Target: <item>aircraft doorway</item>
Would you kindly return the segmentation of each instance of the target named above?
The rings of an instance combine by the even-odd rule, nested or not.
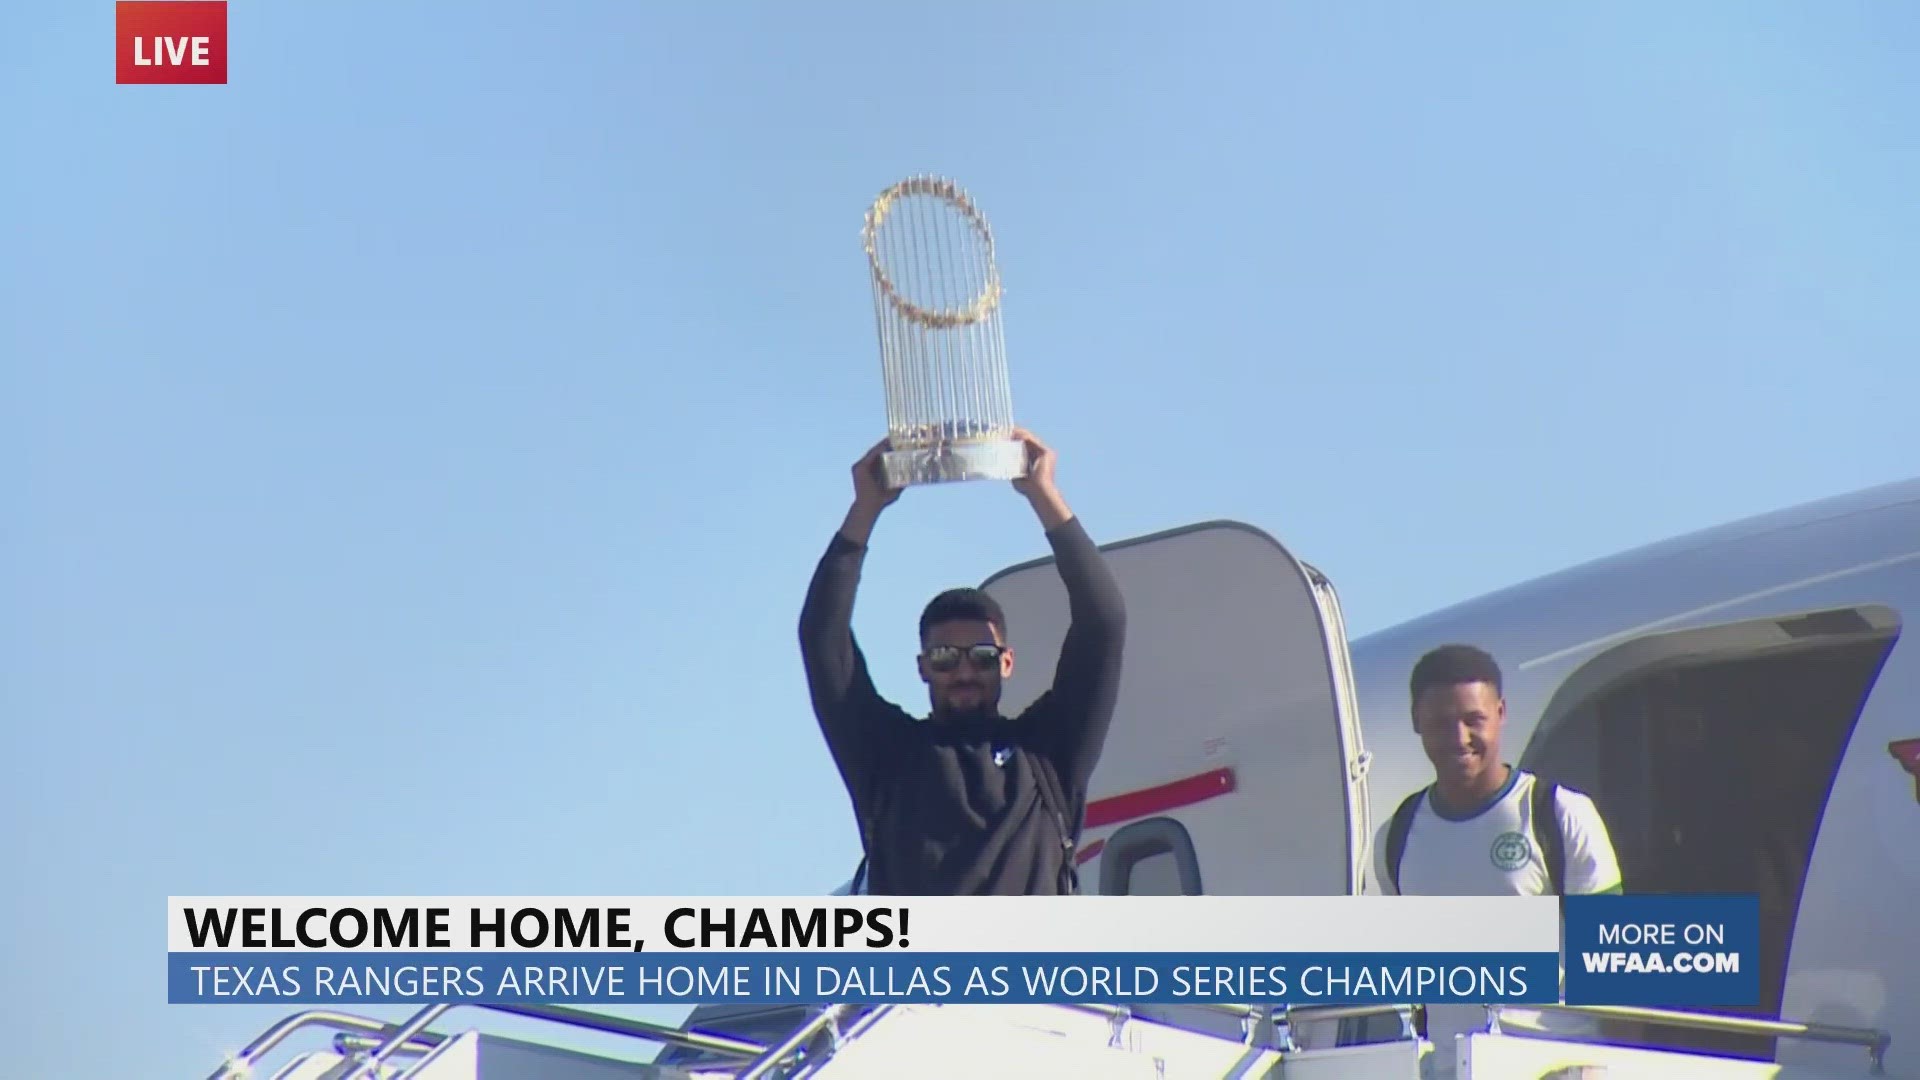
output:
[[[1571,678],[1547,710],[1527,766],[1591,793],[1608,824],[1629,893],[1756,893],[1760,899],[1761,1005],[1715,1011],[1778,1018],[1799,898],[1834,776],[1870,690],[1898,634],[1898,618],[1884,607],[1837,610],[1640,638],[1602,654]],[[1772,1059],[1771,1038],[1663,1029],[1618,1032],[1639,1044]]]

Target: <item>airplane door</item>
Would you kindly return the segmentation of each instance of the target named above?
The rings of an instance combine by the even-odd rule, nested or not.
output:
[[[1366,763],[1343,624],[1332,584],[1265,533],[1244,523],[1204,523],[1102,546],[1128,604],[1128,635],[1116,716],[1092,782],[1079,854],[1082,893],[1296,895],[1357,894],[1361,889],[1365,846],[1372,833],[1365,788]],[[1014,716],[1048,687],[1069,620],[1064,589],[1050,557],[1000,571],[982,586],[1003,606],[1017,663],[1001,704]]]

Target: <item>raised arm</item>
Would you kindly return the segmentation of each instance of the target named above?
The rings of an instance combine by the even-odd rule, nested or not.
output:
[[[1054,482],[1054,452],[1026,431],[1018,433],[1029,446],[1029,474],[1014,484],[1028,499],[1044,528],[1068,597],[1070,623],[1059,653],[1045,723],[1052,729],[1045,734],[1062,780],[1076,791],[1085,787],[1102,753],[1117,702],[1124,650],[1126,613],[1123,596],[1105,558],[1062,498]]]
[[[885,442],[876,446],[854,466],[855,500],[815,568],[799,618],[799,642],[813,709],[837,766],[850,789],[860,789],[868,772],[880,722],[894,710],[876,691],[851,629],[852,613],[868,541],[880,513],[897,498],[900,492],[887,490],[878,478],[879,457]]]

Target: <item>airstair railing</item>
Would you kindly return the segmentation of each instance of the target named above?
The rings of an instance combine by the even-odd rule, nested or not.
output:
[[[890,1010],[891,1006],[878,1006],[860,1018],[845,1033],[840,1030],[840,1021],[857,1006],[846,1002],[828,1006],[794,1031],[782,1042],[767,1050],[744,1070],[736,1075],[735,1080],[768,1080],[776,1075],[776,1071],[797,1056],[823,1032],[830,1033],[832,1044],[827,1053],[827,1057],[842,1044],[865,1030]]]
[[[1301,1024],[1315,1022],[1335,1022],[1389,1015],[1396,1015],[1400,1021],[1400,1041],[1417,1040],[1419,1036],[1414,1022],[1415,1006],[1403,1004],[1376,1004],[1351,1005],[1303,1005],[1282,1007],[1281,1019],[1287,1030],[1280,1040],[1282,1053],[1297,1053],[1298,1047],[1293,1034]]]
[[[249,1075],[254,1065],[288,1038],[305,1028],[318,1027],[383,1036],[393,1029],[390,1024],[371,1018],[328,1010],[308,1010],[288,1016],[271,1026],[243,1049],[226,1060],[209,1076],[207,1080],[239,1080]]]
[[[685,1031],[667,1026],[561,1006],[503,1003],[462,1002],[434,1004],[423,1008],[396,1028],[386,1028],[383,1041],[337,1080],[359,1080],[363,1077],[377,1077],[378,1066],[420,1038],[430,1024],[457,1008],[472,1008],[554,1022],[604,1033],[631,1036],[748,1059],[765,1052],[764,1046],[749,1041]]]
[[[1554,1004],[1524,1006],[1528,1009],[1637,1021],[1663,1026],[1861,1046],[1868,1051],[1871,1075],[1885,1075],[1885,1057],[1891,1043],[1891,1033],[1874,1029],[1722,1014],[1639,1007]],[[1487,1006],[1488,1033],[1499,1034],[1499,1015],[1503,1006]]]
[[[1249,1047],[1258,1039],[1261,1022],[1274,1018],[1283,1007],[1264,1005],[1242,1005],[1208,1002],[1181,1002],[1180,1008],[1229,1017],[1240,1021],[1243,1040]],[[1075,1002],[1065,1003],[1066,1007],[1107,1017],[1115,1022],[1114,1044],[1117,1045],[1122,1033],[1121,1026],[1134,1019],[1141,1019],[1151,1023],[1169,1023],[1149,1017],[1138,1017],[1134,1007],[1096,1003]]]
[[[384,1037],[382,1042],[346,1072],[339,1080],[358,1080],[362,1077],[378,1079],[378,1065],[397,1054],[402,1046],[410,1043],[434,1021],[453,1009],[454,1004],[438,1003],[424,1007]]]
[[[1122,1045],[1126,1026],[1134,1017],[1134,1010],[1128,1006],[1110,1005],[1095,1003],[1067,1003],[1066,1007],[1081,1012],[1091,1013],[1106,1018],[1110,1023],[1109,1046],[1118,1047]]]
[[[332,1042],[334,1052],[346,1058],[370,1051],[380,1045],[382,1038],[372,1036],[342,1033],[335,1036]],[[430,1053],[446,1040],[445,1036],[423,1033],[396,1051],[396,1056],[403,1055],[418,1056]]]
[[[1638,1007],[1553,1004],[1528,1004],[1525,1009],[1637,1021],[1663,1026],[1861,1046],[1867,1051],[1871,1075],[1885,1075],[1884,1061],[1892,1041],[1890,1033],[1876,1029],[1711,1013]],[[1309,1021],[1330,1021],[1396,1013],[1402,1018],[1402,1039],[1414,1038],[1411,1006],[1382,1004],[1350,1006],[1303,1006],[1287,1008],[1284,1016],[1289,1032],[1284,1049],[1292,1050],[1291,1030],[1298,1024]],[[1500,1034],[1499,1015],[1503,1006],[1489,1004],[1487,1030],[1490,1034]]]
[[[833,1051],[878,1021],[892,1006],[873,1008],[843,1032],[839,1024],[856,1005],[830,1005],[774,1046],[560,1006],[465,1002],[427,1006],[399,1025],[330,1010],[309,1010],[281,1020],[220,1066],[207,1080],[238,1080],[271,1050],[305,1027],[326,1027],[340,1032],[334,1043],[341,1053],[373,1047],[341,1080],[377,1076],[377,1066],[395,1056],[428,1052],[445,1038],[426,1032],[427,1027],[453,1009],[465,1007],[554,1022],[589,1030],[644,1039],[751,1060],[736,1080],[769,1080],[824,1032],[830,1033]],[[1860,1046],[1868,1051],[1871,1075],[1883,1075],[1892,1034],[1877,1029],[1709,1013],[1637,1007],[1552,1004],[1527,1005],[1528,1009],[1637,1021],[1657,1025]],[[1401,1018],[1402,1038],[1414,1038],[1411,1006],[1390,1004],[1338,1006],[1281,1006],[1193,1003],[1199,1010],[1239,1018],[1248,1043],[1255,1041],[1260,1022],[1269,1018],[1286,1027],[1279,1048],[1283,1053],[1295,1052],[1292,1031],[1301,1023],[1394,1014]],[[1119,1024],[1135,1018],[1128,1006],[1077,1003],[1072,1007],[1109,1017]],[[1499,1035],[1500,1005],[1487,1006],[1487,1032]]]
[[[207,1080],[241,1080],[269,1052],[303,1027],[324,1026],[360,1034],[335,1039],[337,1052],[364,1053],[338,1080],[357,1080],[378,1075],[378,1066],[399,1055],[429,1052],[446,1037],[428,1033],[426,1028],[456,1008],[471,1008],[553,1022],[604,1033],[631,1036],[750,1061],[738,1080],[766,1080],[824,1031],[831,1028],[835,1047],[863,1031],[890,1009],[890,1005],[872,1009],[842,1033],[837,1025],[855,1006],[846,1003],[829,1006],[775,1046],[559,1006],[506,1003],[463,1002],[428,1005],[397,1025],[351,1014],[314,1010],[281,1020],[215,1071]]]
[[[748,1060],[766,1052],[766,1047],[760,1043],[640,1020],[602,1014],[565,1006],[503,1002],[480,1005],[489,1011],[587,1028],[606,1033],[638,1037],[688,1049],[704,1051]]]

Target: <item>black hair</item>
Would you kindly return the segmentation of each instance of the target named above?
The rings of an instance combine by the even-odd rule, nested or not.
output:
[[[1431,650],[1416,663],[1410,679],[1410,695],[1416,702],[1422,692],[1429,688],[1479,682],[1489,683],[1498,695],[1503,692],[1501,671],[1493,657],[1482,649],[1467,644],[1447,644]]]
[[[987,592],[974,588],[954,588],[938,594],[924,609],[919,622],[920,636],[923,642],[932,628],[941,623],[956,621],[983,621],[989,623],[1005,637],[1006,627],[1004,614],[999,604]]]

